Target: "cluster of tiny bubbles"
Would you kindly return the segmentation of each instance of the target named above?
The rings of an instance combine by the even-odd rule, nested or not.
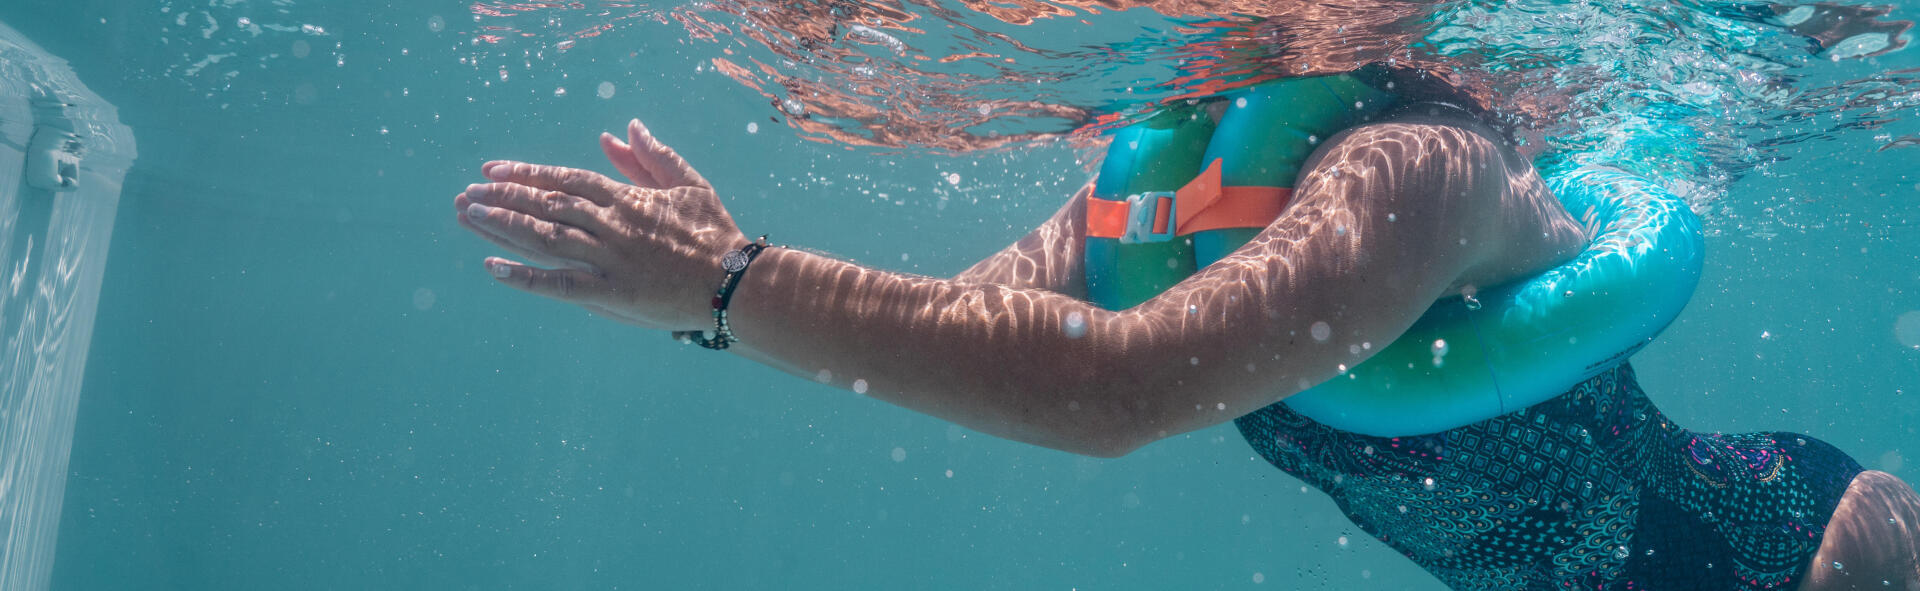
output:
[[[232,2],[209,2],[203,7],[183,2],[177,12],[173,1],[163,0],[155,3],[160,14],[173,17],[153,19],[159,25],[158,38],[166,47],[166,54],[180,56],[179,61],[159,69],[156,76],[187,84],[205,92],[208,97],[235,90],[241,82],[242,73],[267,70],[270,64],[282,56],[278,48],[287,47],[294,58],[307,58],[313,47],[304,37],[325,37],[329,34],[324,26],[299,22],[299,17],[285,10],[279,11],[270,23],[241,13],[252,12],[250,7]],[[266,99],[272,89],[262,87],[249,90]],[[155,76],[143,68],[138,76]],[[283,41],[288,35],[296,38],[292,42]]]

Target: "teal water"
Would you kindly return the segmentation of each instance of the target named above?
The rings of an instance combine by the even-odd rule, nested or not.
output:
[[[711,69],[724,46],[690,40],[678,24],[632,23],[559,52],[549,38],[472,44],[477,21],[469,3],[15,1],[0,5],[0,18],[69,62],[139,135],[141,157],[127,177],[83,392],[53,579],[53,589],[430,589],[939,588],[943,589],[1436,588],[1432,579],[1346,522],[1324,497],[1265,464],[1225,425],[1152,445],[1120,460],[1096,460],[1010,443],[589,316],[494,284],[478,264],[495,250],[455,226],[449,201],[491,157],[535,160],[611,171],[592,138],[639,116],[713,180],[743,229],[888,268],[947,275],[1025,232],[1085,179],[1076,149],[1061,143],[964,155],[819,143],[785,125],[767,99]],[[1897,140],[1920,135],[1910,85],[1874,95],[1851,86],[1842,111],[1731,112],[1716,130],[1751,140],[1697,179],[1710,228],[1707,275],[1681,320],[1634,360],[1649,394],[1676,421],[1699,430],[1795,430],[1832,442],[1871,467],[1920,480],[1920,327],[1920,282],[1920,149]],[[1808,57],[1791,72],[1793,89],[1810,90],[1920,67],[1911,48],[1861,60]],[[1821,137],[1775,146],[1753,144],[1802,132]]]

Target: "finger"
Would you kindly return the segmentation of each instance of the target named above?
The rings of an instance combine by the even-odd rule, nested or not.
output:
[[[505,183],[472,184],[456,200],[456,205],[463,213],[470,203],[477,203],[492,207],[508,209],[540,218],[574,226],[596,235],[604,235],[610,227],[602,216],[608,213],[604,208],[581,197],[557,191],[544,191],[524,185]]]
[[[655,178],[642,167],[634,156],[630,145],[608,133],[603,133],[600,137],[601,148],[612,165],[635,184],[642,187],[658,189],[663,187]]]
[[[638,119],[633,119],[628,125],[628,141],[630,152],[641,167],[663,184],[660,188],[687,186],[710,187],[706,180],[679,156],[674,150],[658,140]]]
[[[541,269],[490,256],[485,263],[490,273],[500,282],[534,294],[570,302],[582,304],[604,302],[611,291],[606,280],[597,275],[573,269]]]
[[[576,227],[541,219],[511,210],[473,203],[462,213],[469,222],[509,241],[520,248],[547,256],[578,260],[595,264],[604,259],[609,249],[596,237]]]
[[[483,165],[482,174],[491,181],[522,184],[540,189],[558,191],[578,196],[601,205],[611,204],[616,198],[622,185],[598,173],[585,170],[510,161],[493,161]]]
[[[600,273],[599,268],[587,262],[562,258],[524,248],[508,238],[475,224],[462,213],[456,216],[457,223],[469,231],[489,242],[535,264],[548,267],[573,268],[593,273]]]

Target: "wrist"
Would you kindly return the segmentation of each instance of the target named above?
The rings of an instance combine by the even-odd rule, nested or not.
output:
[[[731,328],[731,304],[741,283],[750,272],[759,258],[773,248],[762,234],[757,240],[746,240],[743,235],[733,248],[723,251],[717,258],[717,266],[722,275],[716,287],[709,290],[709,296],[705,300],[705,314],[695,314],[692,324],[701,328],[690,330],[676,331],[672,334],[676,339],[710,349],[725,350],[738,341]]]

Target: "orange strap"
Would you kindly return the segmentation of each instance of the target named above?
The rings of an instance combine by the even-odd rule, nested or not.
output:
[[[1123,235],[1127,225],[1128,203],[1123,200],[1110,200],[1088,196],[1087,201],[1086,224],[1086,236],[1118,239]]]
[[[1202,173],[1176,192],[1175,212],[1179,218],[1174,226],[1176,235],[1188,235],[1199,232],[1227,228],[1263,228],[1277,219],[1289,201],[1293,189],[1286,187],[1239,186],[1221,187],[1221,159],[1216,159]],[[1112,200],[1089,197],[1086,218],[1086,233],[1087,237],[1118,238],[1124,234],[1128,223],[1128,203],[1123,200]],[[1155,227],[1164,228],[1166,211],[1156,211]]]

